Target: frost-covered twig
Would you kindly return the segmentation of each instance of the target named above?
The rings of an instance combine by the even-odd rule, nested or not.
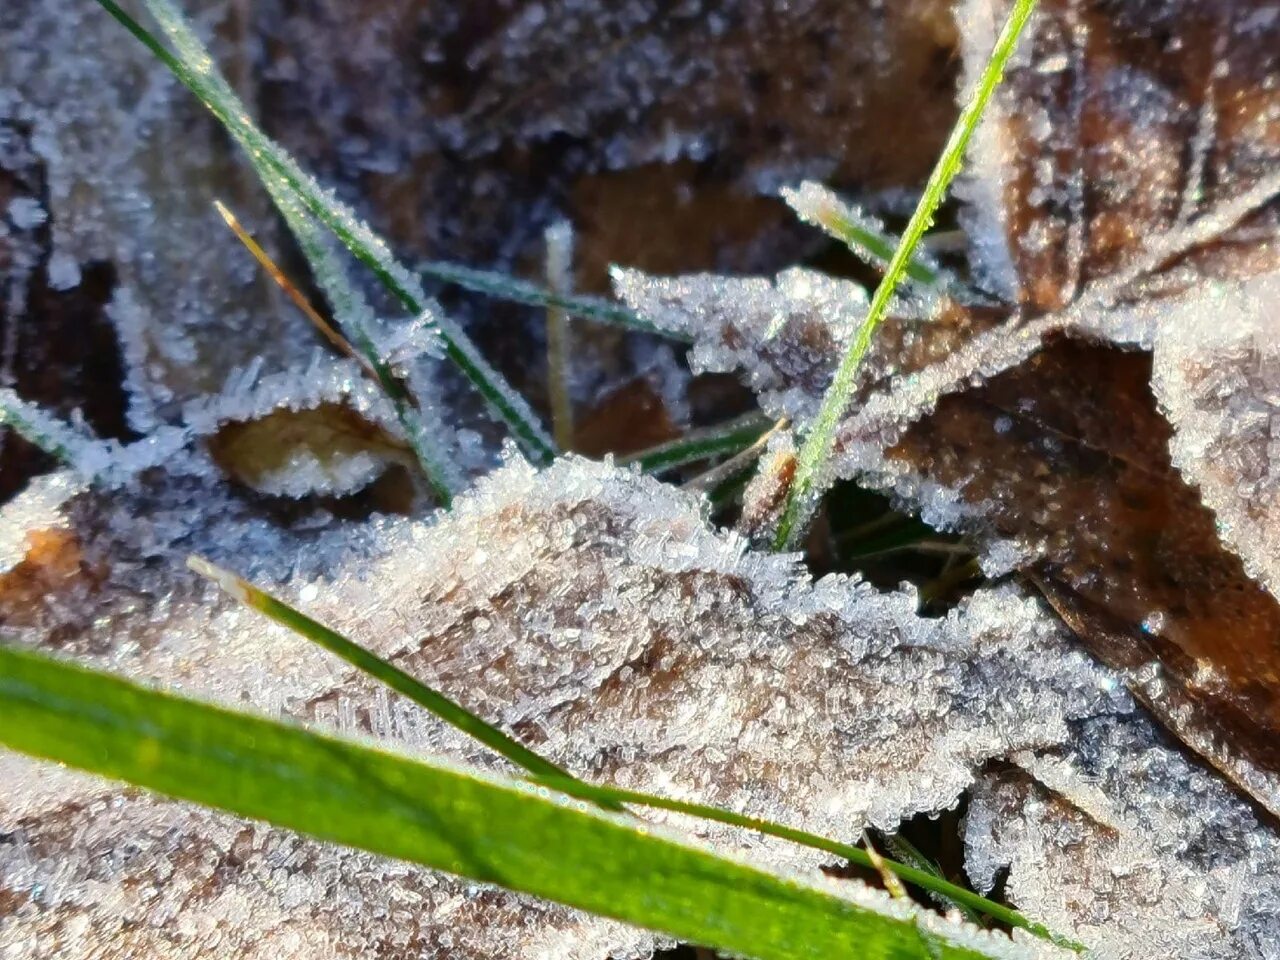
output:
[[[979,82],[956,123],[879,285],[874,293],[865,319],[845,354],[824,397],[823,404],[798,455],[796,473],[777,532],[775,545],[782,550],[794,544],[824,484],[822,475],[829,460],[838,424],[848,407],[855,384],[856,373],[923,236],[955,175],[959,172],[967,145],[1002,77],[1005,66],[1035,5],[1035,0],[1016,0]]]

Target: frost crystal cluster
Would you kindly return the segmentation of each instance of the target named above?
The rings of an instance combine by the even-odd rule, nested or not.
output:
[[[1276,591],[1275,402],[1280,383],[1272,356],[1280,264],[1280,79],[1273,51],[1280,45],[1280,16],[1250,3],[1165,1],[1131,5],[1051,0],[1041,4],[974,143],[959,212],[968,240],[970,287],[926,320],[892,317],[879,332],[836,440],[836,474],[882,487],[933,525],[977,534],[986,571],[1031,570],[1091,650],[1124,673],[1131,687],[1185,740],[1275,813],[1280,810],[1280,781],[1274,744],[1280,721],[1280,671],[1256,668],[1258,657],[1273,658],[1280,613]],[[771,413],[801,418],[816,407],[847,336],[847,318],[817,294],[787,304],[788,315],[807,319],[761,330],[755,316],[776,312],[778,292],[795,284],[713,276],[660,278],[619,273],[617,291],[638,309],[693,336],[704,368],[738,371]],[[968,83],[980,72],[1007,4],[973,0],[957,8]]]
[[[381,521],[358,527],[332,523],[280,532],[229,501],[210,526],[192,528],[177,519],[189,495],[143,489],[111,499],[85,494],[69,505],[70,542],[97,530],[78,569],[20,633],[23,642],[73,649],[120,672],[230,703],[244,703],[425,754],[443,754],[490,766],[496,762],[455,732],[249,611],[213,599],[179,566],[185,549],[209,550],[219,561],[253,570],[377,651],[520,736],[551,759],[588,778],[708,802],[841,837],[952,805],[987,760],[1063,742],[1073,721],[1131,710],[1127,696],[1032,601],[1007,588],[982,591],[945,619],[921,619],[913,591],[884,594],[840,576],[811,583],[789,557],[750,553],[739,538],[710,530],[695,499],[637,474],[570,458],[539,474],[520,462],[505,466],[435,524]],[[83,956],[107,936],[140,952],[174,942],[193,955],[234,950],[376,952],[380,944],[457,956],[603,955],[636,951],[649,940],[636,933],[510,895],[314,844],[8,756],[3,802],[16,829],[0,851],[0,887],[17,906],[0,925],[0,946],[44,943],[46,956]],[[814,868],[816,859],[788,846],[694,825],[714,842],[782,867]]]
[[[436,518],[396,478],[415,469],[402,418],[355,361],[301,349],[314,335],[263,279],[208,207],[217,193],[269,240],[265,201],[210,119],[91,3],[19,0],[0,10],[0,399],[11,412],[32,383],[69,423],[39,419],[69,467],[37,478],[0,511],[0,641],[50,650],[196,696],[488,768],[500,762],[313,646],[215,593],[183,566],[193,551],[281,593],[586,779],[723,806],[845,840],[963,803],[969,876],[1034,917],[1090,943],[1098,957],[1276,958],[1280,932],[1277,637],[1280,633],[1280,366],[1275,329],[1280,212],[1280,13],[1256,2],[1044,0],[973,147],[959,210],[968,270],[946,259],[946,286],[897,305],[875,340],[838,438],[837,473],[889,491],[932,524],[973,534],[989,575],[1021,570],[1042,596],[1009,581],[981,587],[944,618],[920,617],[914,589],[881,592],[853,577],[809,578],[795,558],[762,553],[708,524],[703,500],[627,470],[568,456],[541,473],[512,457]],[[510,266],[552,218],[578,219],[583,260],[686,269],[797,262],[799,229],[757,194],[811,176],[884,185],[874,135],[894,117],[940,108],[901,99],[958,42],[968,85],[987,59],[1005,2],[934,3],[641,3],[501,4],[491,23],[457,3],[424,15],[412,5],[311,4],[306,17],[268,5],[200,3],[197,22],[244,100],[274,104],[279,137],[340,184],[365,187],[375,215],[411,247]],[[655,937],[611,922],[0,753],[0,958],[152,957],[631,957],[653,949]],[[739,374],[769,413],[805,426],[867,306],[861,286],[794,267],[771,278],[614,271],[618,296],[660,328],[693,340],[694,371]],[[328,291],[434,416],[457,392],[437,368],[434,306],[415,322],[388,320],[357,291]],[[668,412],[688,421],[697,397],[670,350],[599,340],[610,372],[574,371],[586,383],[651,371]],[[669,817],[721,850],[812,875],[821,858],[785,844]],[[810,184],[786,195],[813,220],[834,209],[874,232],[881,224]],[[938,144],[918,134],[886,148],[908,183]],[[473,473],[497,456],[479,432],[458,433]],[[746,495],[765,514],[787,481],[778,468]],[[90,369],[109,393],[43,377]],[[1020,957],[1052,948],[991,938],[989,950]],[[635,212],[634,199],[668,192],[672,208]],[[744,194],[770,212],[732,219]],[[644,248],[636,221],[669,231]],[[769,456],[785,463],[793,438],[779,435]]]

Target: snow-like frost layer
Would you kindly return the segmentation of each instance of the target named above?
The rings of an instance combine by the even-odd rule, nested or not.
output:
[[[1011,903],[1052,926],[1073,930],[1101,959],[1128,960],[1159,956],[1205,960],[1274,959],[1280,925],[1280,842],[1271,826],[1259,822],[1255,810],[1212,773],[1192,762],[1143,715],[1082,721],[1070,742],[1054,750],[1015,757],[1019,769],[985,776],[974,791],[966,826],[967,871],[980,889],[987,889],[1006,866],[1009,870],[1006,891]]]
[[[83,496],[71,511],[75,532],[101,531],[92,548],[110,571],[83,611],[53,603],[18,639],[68,646],[115,670],[202,696],[290,715],[421,754],[444,754],[493,768],[497,763],[469,742],[299,639],[195,585],[179,564],[188,548],[282,586],[308,608],[583,776],[709,802],[843,837],[952,804],[984,761],[1062,741],[1072,720],[1131,709],[1112,678],[1072,646],[1036,603],[1007,588],[983,591],[945,619],[920,619],[913,592],[882,593],[842,577],[811,583],[790,557],[748,553],[742,540],[709,529],[696,499],[636,474],[571,458],[540,474],[520,462],[503,467],[435,524],[383,520],[358,526],[317,519],[280,531],[211,489],[139,491],[115,501]],[[47,944],[44,956],[80,957],[110,936],[139,954],[165,946],[195,956],[232,951],[301,955],[321,948],[360,956],[385,947],[441,956],[622,955],[646,949],[652,938],[604,921],[161,801],[14,757],[5,757],[0,802],[17,828],[0,851],[0,885],[19,905],[0,925],[0,945]],[[812,870],[817,856],[721,828],[695,827],[696,834],[767,865]],[[212,499],[206,522],[182,512],[191,495]]]
[[[1280,273],[1237,284],[1214,284],[1196,296],[1176,304],[1164,314],[1154,352],[1153,389],[1175,431],[1170,446],[1173,462],[1200,491],[1204,502],[1217,513],[1219,534],[1243,557],[1249,573],[1280,597],[1280,352],[1275,317],[1280,308]]]

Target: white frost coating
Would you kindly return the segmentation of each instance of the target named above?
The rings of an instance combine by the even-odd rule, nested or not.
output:
[[[260,354],[274,367],[309,337],[305,321],[292,310],[270,315],[265,285],[257,282],[256,267],[229,232],[220,227],[209,200],[216,195],[235,200],[246,195],[250,177],[227,160],[225,142],[202,109],[100,8],[70,0],[12,0],[4,5],[0,62],[0,125],[29,133],[50,233],[48,280],[54,290],[76,287],[82,267],[95,262],[112,264],[115,300],[134,325],[125,348],[132,427],[146,432],[173,412],[173,403],[214,388],[230,368]],[[246,201],[238,212],[251,229],[258,228],[261,209]]]
[[[333,357],[317,349],[306,367],[260,376],[260,364],[231,373],[221,394],[184,405],[183,418],[196,437],[212,437],[227,424],[253,422],[277,413],[306,411],[337,404],[395,438],[403,438],[403,429],[389,400],[354,360]],[[377,442],[371,430],[369,437],[350,436],[335,417],[332,426],[340,432],[296,435],[284,427],[272,441],[274,449],[287,444],[288,459],[267,469],[258,468],[269,461],[254,461],[251,486],[263,493],[297,498],[315,493],[345,495],[361,490],[383,473],[390,462],[412,461],[407,454],[400,456],[390,444]],[[324,423],[316,422],[315,429],[324,430]]]
[[[391,406],[380,390],[354,361],[335,357],[317,349],[306,366],[262,376],[260,364],[230,372],[222,393],[190,402],[183,407],[183,419],[196,436],[212,435],[225,423],[255,420],[277,411],[295,411],[312,409],[325,403],[342,403],[393,433],[399,433],[400,429]]]
[[[694,338],[689,360],[694,372],[740,372],[771,414],[805,421],[816,412],[821,394],[830,378],[832,358],[842,353],[864,315],[868,303],[865,290],[857,284],[801,268],[784,271],[775,278],[736,278],[705,274],[666,278],[615,267],[611,274],[617,296],[659,328]]]
[[[389,280],[396,296],[405,306],[418,311],[420,319],[433,325],[456,351],[465,356],[473,382],[487,386],[499,399],[485,398],[508,425],[526,435],[521,441],[532,440],[547,449],[555,448],[525,399],[510,389],[459,328],[448,319],[435,301],[426,295],[417,276],[399,262],[386,243],[347,205],[303,170],[289,154],[255,127],[247,110],[220,73],[207,49],[170,0],[144,0],[146,7],[159,24],[182,61],[192,70],[228,130],[248,153],[263,177],[272,183],[278,203],[284,194],[292,195],[309,210],[305,216],[316,216],[316,208],[324,208],[332,224],[325,223],[335,234],[342,233],[372,261],[377,271]]]
[[[82,499],[77,522],[108,533],[85,546],[115,560],[86,612],[52,604],[19,639],[39,644],[91,611],[81,642],[100,665],[202,696],[298,717],[420,754],[440,753],[489,768],[502,766],[482,750],[297,637],[193,583],[180,560],[189,549],[305,598],[306,608],[520,736],[557,762],[593,779],[720,804],[839,837],[951,805],[986,760],[1060,742],[1073,720],[1130,708],[1110,677],[1073,648],[1038,605],[1007,588],[980,592],[944,620],[919,619],[913,592],[882,593],[842,577],[810,583],[790,558],[749,552],[741,539],[710,530],[695,498],[636,474],[571,458],[541,473],[515,462],[486,479],[434,525],[403,521],[341,526],[329,520],[278,531],[214,488],[137,494],[143,501]],[[42,940],[53,957],[80,957],[108,935],[140,954],[161,948],[189,955],[295,956],[391,949],[444,957],[556,956],[589,960],[647,950],[653,938],[619,925],[127,791],[8,757],[0,801],[23,824],[12,843],[0,845],[0,891],[15,894],[17,907],[0,922],[0,945]],[[821,858],[793,847],[671,817],[717,847],[767,865],[811,872]],[[202,521],[186,508],[192,494],[211,499]],[[126,859],[103,858],[104,849],[129,849]]]
[[[966,826],[966,870],[980,889],[987,889],[1005,866],[1010,869],[1006,890],[1012,904],[1057,929],[1071,931],[1093,949],[1090,955],[1109,960],[1137,960],[1157,956],[1211,960],[1272,960],[1280,930],[1280,839],[1220,778],[1190,761],[1141,714],[1084,721],[1067,747],[1021,755],[1015,761],[1024,771],[985,776],[973,796]]]
[[[87,488],[86,483],[71,470],[60,470],[34,479],[15,497],[0,507],[0,574],[6,573],[23,560],[28,552],[30,533],[66,527],[68,521],[63,508],[67,501]]]
[[[1172,461],[1200,490],[1203,501],[1217,514],[1219,534],[1242,556],[1248,571],[1274,594],[1280,595],[1280,346],[1275,318],[1280,310],[1280,275],[1273,274],[1236,284],[1213,284],[1164,310],[1154,353],[1153,390],[1175,431],[1170,443]]]
[[[961,209],[960,221],[969,239],[971,267],[980,286],[1010,303],[1017,302],[1021,287],[1007,239],[1004,195],[1006,171],[1013,152],[1003,115],[1003,93],[997,88],[980,123],[970,139],[964,170],[955,183],[954,194],[966,203]],[[984,66],[995,44],[998,28],[996,4],[989,0],[959,0],[954,13],[959,29],[963,68],[960,83],[960,100],[976,88]],[[1015,49],[1015,62],[1019,55]]]
[[[25,402],[12,390],[0,387],[0,427],[10,427],[62,461],[85,482],[92,481],[107,487],[127,485],[140,472],[180,457],[189,439],[185,430],[163,426],[139,441],[125,445],[114,439],[100,440],[95,438],[81,420],[68,424],[39,406]]]

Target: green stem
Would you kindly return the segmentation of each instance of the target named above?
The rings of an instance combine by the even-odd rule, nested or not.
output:
[[[923,235],[930,226],[950,184],[963,163],[965,150],[998,84],[1021,33],[1037,0],[1015,0],[1014,7],[1000,35],[973,95],[964,108],[939,159],[868,308],[868,313],[840,364],[797,459],[797,468],[774,543],[777,549],[789,549],[803,533],[804,517],[810,508],[818,481],[832,453],[837,428],[852,399],[856,374]]]

